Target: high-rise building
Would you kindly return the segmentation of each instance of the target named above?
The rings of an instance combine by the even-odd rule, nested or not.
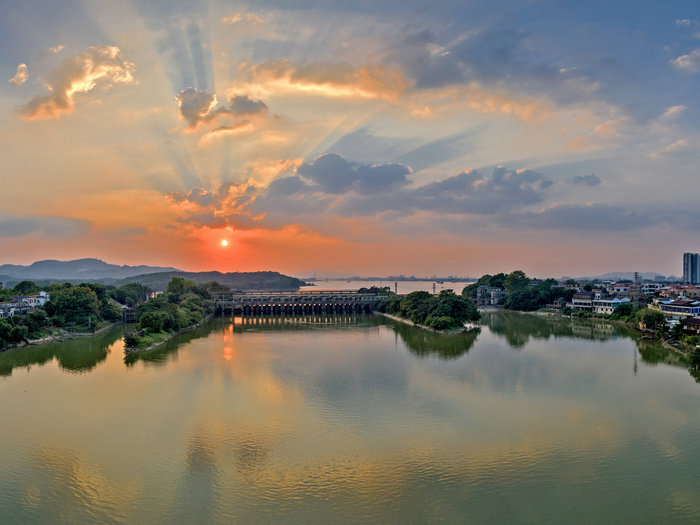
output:
[[[691,284],[700,284],[700,254],[696,253],[683,253],[683,282]]]

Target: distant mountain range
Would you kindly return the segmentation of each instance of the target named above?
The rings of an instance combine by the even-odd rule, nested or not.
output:
[[[35,262],[27,266],[7,264],[0,266],[0,276],[23,280],[53,279],[60,280],[80,280],[123,279],[128,277],[159,272],[180,271],[172,267],[156,267],[143,265],[133,266],[126,265],[122,266],[111,264],[95,258],[86,258],[70,261],[44,260]]]
[[[199,284],[215,281],[236,290],[253,290],[257,291],[274,290],[295,290],[306,283],[302,280],[275,272],[245,272],[223,273],[214,271],[206,272],[186,272],[170,267],[114,265],[98,259],[89,258],[70,261],[47,260],[39,261],[27,266],[7,264],[0,266],[0,282],[7,286],[13,286],[20,281],[29,280],[41,285],[45,285],[60,282],[97,282],[120,286],[124,284],[137,282],[145,285],[154,290],[164,290],[172,277],[180,277],[192,280]]]

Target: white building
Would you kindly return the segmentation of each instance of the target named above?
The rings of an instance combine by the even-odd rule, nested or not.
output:
[[[33,308],[40,307],[44,305],[50,298],[49,294],[45,291],[41,291],[38,295],[16,296],[13,298],[13,302],[17,303],[21,306]]]

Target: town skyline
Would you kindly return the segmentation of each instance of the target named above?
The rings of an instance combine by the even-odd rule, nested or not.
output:
[[[698,252],[697,168],[699,157],[700,9],[685,2],[617,2],[614,10],[607,3],[478,1],[457,5],[384,2],[380,5],[302,2],[293,8],[274,0],[251,3],[163,1],[122,3],[0,2],[0,94],[3,206],[0,212],[0,264],[96,257],[113,263],[171,266],[188,271],[274,271],[296,275],[313,272],[352,275],[477,275],[521,269],[532,276],[595,275],[625,270],[681,276],[681,254]]]

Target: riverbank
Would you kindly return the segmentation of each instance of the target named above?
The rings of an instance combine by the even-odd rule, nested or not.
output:
[[[407,319],[396,316],[382,312],[376,312],[375,310],[374,314],[382,316],[398,322],[426,330],[426,331],[438,334],[458,334],[467,332],[473,329],[472,328],[464,327],[458,329],[446,330],[437,330],[432,328],[425,325],[415,323]]]
[[[664,348],[686,358],[690,358],[690,352],[672,344],[664,338],[659,339],[650,335],[650,332],[646,332],[640,329],[636,323],[628,322],[600,317],[583,317],[565,316],[558,312],[537,310],[528,312],[516,310],[507,310],[501,307],[490,306],[488,307],[480,307],[478,311],[506,311],[526,315],[527,314],[558,319],[567,319],[585,321],[600,322],[624,327],[639,335],[640,339],[646,339],[656,342]]]
[[[92,332],[73,332],[61,328],[57,329],[55,333],[45,335],[45,336],[35,339],[26,339],[25,341],[12,345],[0,348],[0,352],[1,352],[11,349],[22,348],[28,346],[34,346],[47,343],[58,342],[63,342],[67,340],[71,340],[89,337],[94,337],[118,325],[123,324],[120,322],[113,323],[110,323]]]
[[[124,353],[128,354],[144,352],[152,350],[161,346],[168,342],[178,335],[200,327],[213,318],[215,314],[211,313],[203,318],[201,321],[195,324],[171,333],[163,340],[154,342],[155,343],[143,348],[124,346]]]

